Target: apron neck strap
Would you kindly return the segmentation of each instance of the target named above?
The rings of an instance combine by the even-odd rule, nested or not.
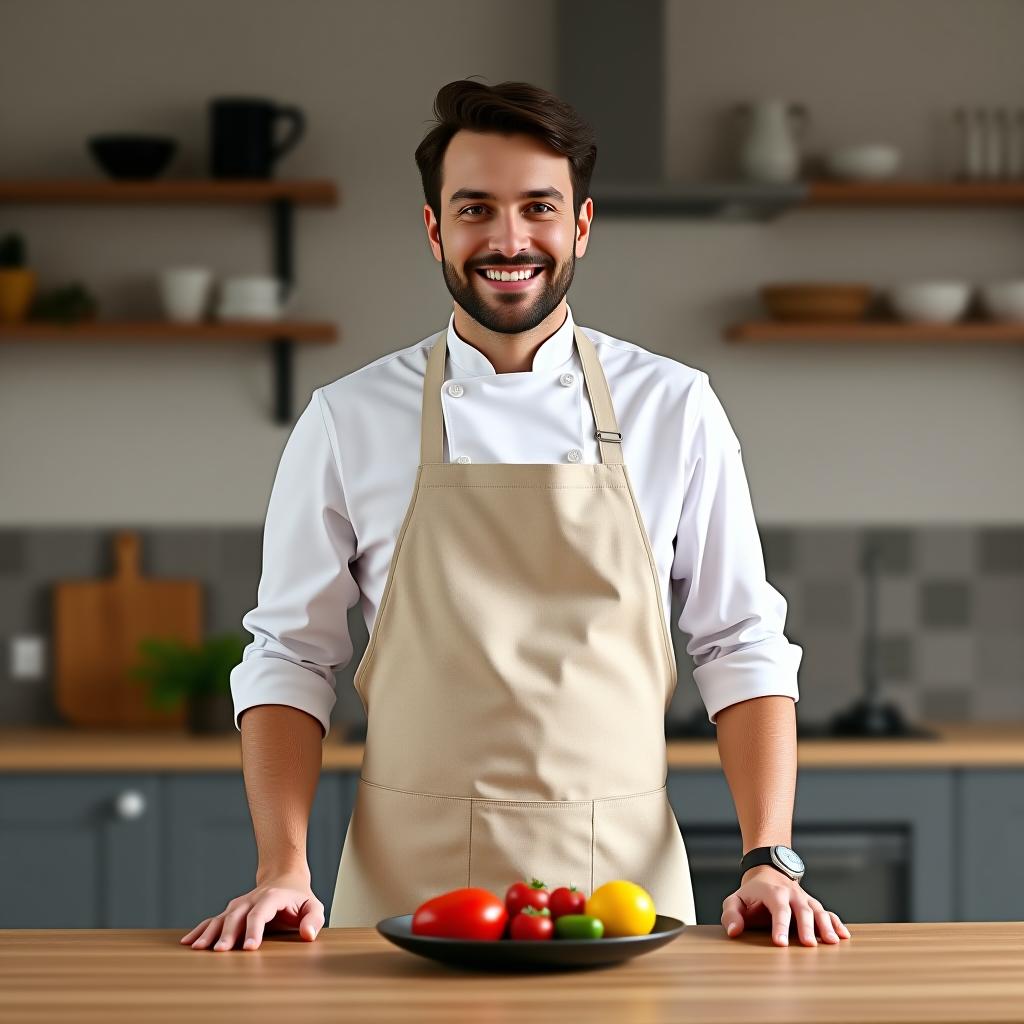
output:
[[[574,335],[583,368],[587,394],[593,413],[602,464],[623,464],[621,437],[606,378],[592,342],[579,326],[574,324]],[[447,327],[438,334],[429,351],[423,389],[421,420],[421,464],[439,464],[443,462],[444,425],[441,398],[447,349]]]

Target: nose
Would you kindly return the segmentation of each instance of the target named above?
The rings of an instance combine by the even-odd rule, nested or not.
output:
[[[510,260],[523,251],[529,251],[530,241],[528,226],[520,217],[517,209],[510,209],[493,221],[494,229],[489,242],[489,248],[492,253],[499,253]]]

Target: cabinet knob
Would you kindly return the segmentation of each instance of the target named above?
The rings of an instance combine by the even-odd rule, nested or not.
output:
[[[125,820],[133,820],[142,816],[146,810],[146,800],[144,795],[136,790],[125,790],[118,795],[115,801],[115,808],[118,817]]]

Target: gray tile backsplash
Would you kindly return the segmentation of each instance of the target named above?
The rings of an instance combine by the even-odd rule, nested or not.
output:
[[[861,558],[868,543],[877,551],[878,659],[883,699],[897,705],[910,720],[1024,720],[1024,528],[924,527],[920,528],[834,527],[762,528],[761,535],[768,581],[788,600],[786,635],[805,650],[799,675],[801,721],[817,722],[848,706],[860,696],[867,598]],[[57,579],[104,577],[113,570],[112,538],[118,528],[0,529],[0,722],[4,724],[58,724],[49,678],[31,683],[10,678],[10,638],[22,634],[51,635],[50,587]],[[137,529],[142,542],[141,569],[149,577],[195,577],[203,580],[206,632],[242,631],[241,616],[255,604],[260,572],[262,528],[160,528]],[[357,602],[347,618],[355,649],[352,661],[337,673],[336,723],[360,722],[364,713],[351,681],[369,637]],[[680,681],[668,714],[684,718],[700,706],[684,637],[675,625],[681,609],[673,602],[673,630]]]

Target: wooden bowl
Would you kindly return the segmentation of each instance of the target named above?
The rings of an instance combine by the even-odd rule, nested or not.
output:
[[[873,297],[872,286],[860,284],[834,284],[787,283],[762,286],[759,291],[761,301],[768,314],[774,319],[792,321],[846,321],[863,319]]]

